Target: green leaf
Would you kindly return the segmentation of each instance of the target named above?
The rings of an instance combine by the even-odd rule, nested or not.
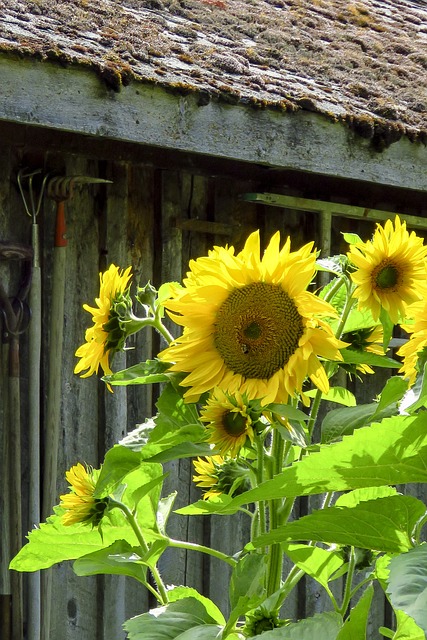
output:
[[[274,543],[295,540],[312,540],[332,544],[348,545],[387,552],[395,552],[406,551],[412,547],[412,533],[417,522],[426,512],[425,504],[411,496],[397,495],[363,501],[352,507],[337,506],[315,511],[308,515],[258,537],[246,546],[247,551]]]
[[[393,376],[388,379],[381,393],[377,407],[376,415],[380,414],[385,409],[390,406],[396,406],[399,401],[403,398],[408,386],[408,382],[399,376]]]
[[[144,423],[139,424],[122,439],[117,443],[136,452],[140,452],[143,447],[148,443],[151,434],[156,426],[155,419],[151,418],[147,418]]]
[[[114,445],[111,449],[107,451],[96,486],[94,494],[95,498],[102,498],[112,494],[117,487],[121,484],[126,475],[139,466],[141,462],[141,458],[140,454],[120,445]]]
[[[133,618],[129,620],[124,624],[124,629],[129,633],[129,640],[182,640],[182,635],[185,639],[184,633],[191,629],[192,633],[195,628],[206,625],[214,626],[217,635],[222,628],[215,624],[215,620],[210,616],[202,602],[198,599],[194,597],[186,597]],[[200,638],[204,638],[201,634]]]
[[[156,403],[159,413],[163,420],[163,425],[167,422],[176,428],[188,425],[199,423],[199,417],[196,404],[189,403],[185,403],[181,393],[170,383],[165,387]]]
[[[337,386],[335,387],[330,387],[328,393],[322,393],[321,399],[350,407],[356,406],[356,399],[353,393],[346,389],[342,387]],[[317,390],[315,389],[304,393],[309,397],[313,397],[317,394]]]
[[[394,415],[396,411],[394,407],[391,408],[387,407],[378,414],[378,403],[370,403],[368,404],[360,404],[355,407],[333,409],[326,414],[321,426],[321,439],[322,443],[329,443],[340,439],[346,435],[350,435],[356,430],[369,425],[375,419],[377,420]]]
[[[316,260],[316,266],[319,271],[324,271],[336,274],[337,275],[342,275],[344,272],[344,268],[347,262],[346,256],[342,255],[338,255],[325,258],[320,258]]]
[[[369,585],[364,592],[359,601],[354,608],[351,609],[349,619],[347,619],[343,627],[338,634],[336,640],[366,640],[366,631],[369,612],[374,592],[372,585]]]
[[[214,602],[208,598],[202,595],[194,588],[183,586],[178,586],[168,591],[168,597],[171,603],[188,597],[193,597],[203,604],[208,615],[219,625],[225,625],[225,620],[223,614]]]
[[[389,357],[365,351],[359,351],[351,348],[341,349],[340,352],[343,358],[343,362],[349,364],[367,364],[371,366],[376,366],[384,368],[401,368],[401,363]]]
[[[361,502],[381,498],[398,495],[397,491],[394,487],[384,486],[378,487],[369,487],[353,490],[338,497],[335,503],[335,506],[340,506],[351,507],[355,506]]]
[[[422,412],[414,416],[396,416],[357,430],[350,436],[345,436],[341,442],[322,446],[318,452],[311,453],[273,478],[262,483],[257,487],[234,497],[230,500],[223,499],[204,505],[211,501],[200,501],[194,513],[233,513],[243,505],[260,500],[267,500],[304,495],[313,495],[331,491],[344,491],[357,488],[418,482],[427,482],[427,412]],[[193,511],[187,507],[177,512],[183,514],[189,514]]]
[[[175,640],[218,640],[219,635],[222,627],[215,625],[200,625],[202,626],[193,627],[187,631],[179,635]],[[227,640],[232,640],[232,636],[227,636]],[[240,640],[236,634],[235,639]]]
[[[426,640],[426,635],[422,629],[418,626],[412,618],[402,611],[398,610],[394,611],[396,617],[397,625],[396,632],[391,636],[393,640]]]
[[[178,493],[175,491],[159,500],[158,505],[156,517],[157,523],[158,528],[161,534],[165,535],[166,531],[166,525],[172,509],[175,500]]]
[[[406,395],[401,404],[401,410],[410,413],[412,413],[418,409],[427,405],[427,363],[426,363],[421,374],[417,376],[415,384],[408,390]]]
[[[262,633],[256,636],[257,640],[336,640],[338,634],[342,626],[342,618],[337,612],[325,612],[320,614],[315,614],[314,616],[286,626]]]
[[[265,406],[265,410],[270,411],[273,415],[277,415],[281,417],[287,418],[289,420],[294,420],[300,422],[308,421],[309,417],[307,414],[300,410],[287,404],[279,404],[273,403]]]
[[[417,625],[427,634],[427,545],[423,544],[391,559],[389,566],[389,573],[387,593],[394,608],[402,611],[413,618]]]
[[[245,555],[241,558],[233,569],[230,582],[229,593],[231,608],[234,609],[238,604],[239,599],[243,597],[248,598],[248,602],[253,600],[253,604],[248,608],[254,608],[265,596],[265,583],[267,567],[267,556],[258,554],[249,554]]]
[[[117,386],[123,386],[143,384],[150,384],[163,382],[167,382],[171,376],[167,372],[171,363],[166,363],[156,359],[140,363],[128,368],[105,376],[101,379],[109,384]]]
[[[124,517],[122,513],[116,510],[107,514],[102,521],[102,538],[97,528],[83,524],[63,525],[61,521],[62,514],[58,508],[58,514],[50,517],[46,523],[42,523],[39,528],[32,530],[27,537],[29,541],[12,560],[10,567],[18,571],[34,571],[47,568],[65,560],[73,560],[109,546],[116,540],[125,540],[132,546],[138,546],[138,541]]]
[[[152,480],[142,485],[135,489],[131,495],[132,505],[133,509],[137,507],[139,502],[147,495],[151,493],[152,489],[159,487],[157,486],[163,484],[163,480],[170,474],[168,473],[161,475],[156,477]]]
[[[283,550],[297,567],[301,569],[325,588],[328,588],[328,582],[330,578],[343,564],[343,559],[335,552],[316,547],[303,544],[283,544]]]
[[[75,561],[73,565],[74,572],[79,576],[84,576],[100,574],[107,574],[124,575],[134,578],[145,585],[147,568],[139,563],[140,557],[140,547],[133,548],[125,540],[118,540],[108,547],[83,556]]]
[[[355,233],[347,232],[342,232],[343,237],[346,242],[350,245],[352,245],[363,242],[359,235]]]

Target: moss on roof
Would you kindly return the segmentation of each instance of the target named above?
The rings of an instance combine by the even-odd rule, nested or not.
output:
[[[216,0],[1,0],[0,50],[57,61],[62,64],[79,64],[94,67],[115,92],[133,80],[156,83],[178,92],[197,92],[202,105],[211,99],[290,111],[302,109],[319,112],[332,119],[344,121],[360,135],[370,139],[379,150],[404,135],[415,141],[427,142],[427,2],[421,0]]]

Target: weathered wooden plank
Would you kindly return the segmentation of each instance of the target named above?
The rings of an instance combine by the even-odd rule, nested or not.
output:
[[[255,163],[274,167],[289,168],[326,175],[343,177],[422,190],[426,188],[427,149],[422,145],[410,143],[405,137],[381,152],[372,151],[369,140],[362,139],[340,123],[335,123],[318,114],[303,111],[291,114],[268,110],[256,110],[238,105],[228,105],[212,102],[200,107],[195,96],[176,96],[156,86],[133,83],[118,93],[111,92],[91,71],[81,68],[63,68],[47,62],[42,63],[32,60],[14,60],[3,55],[0,59],[2,82],[0,119],[73,131],[88,135],[102,136]]]
[[[98,463],[98,403],[92,399],[97,396],[97,383],[95,379],[83,380],[72,374],[77,361],[74,355],[76,348],[84,342],[84,328],[90,325],[90,317],[82,308],[83,302],[92,302],[99,289],[98,270],[98,232],[94,214],[93,194],[89,188],[77,187],[66,204],[67,235],[68,239],[67,256],[67,282],[64,311],[64,336],[62,364],[61,435],[58,464],[57,495],[66,489],[64,472],[79,461],[96,467]],[[96,605],[96,577],[82,579],[73,574],[71,562],[60,567],[52,568],[53,581],[50,637],[63,637],[69,640],[76,638],[88,639],[97,635]],[[45,280],[46,284],[45,315],[47,321],[49,310],[50,273],[49,268],[52,248],[50,230],[54,223],[55,204],[46,201],[45,219],[46,234],[45,255]],[[84,158],[64,157],[65,175],[93,175],[95,167]],[[49,346],[49,335],[44,335],[45,344]],[[64,620],[68,621],[64,633]]]

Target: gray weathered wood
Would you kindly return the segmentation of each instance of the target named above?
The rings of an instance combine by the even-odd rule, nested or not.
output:
[[[177,96],[153,85],[145,85],[134,82],[117,94],[110,90],[91,71],[81,68],[63,68],[54,64],[23,59],[16,60],[1,55],[2,99],[0,107],[0,119],[128,141],[271,166],[349,178],[421,190],[426,188],[427,149],[421,144],[414,144],[403,138],[381,152],[373,152],[369,141],[361,138],[341,124],[314,113],[302,112],[291,114],[268,110],[255,110],[243,106],[214,103],[199,107],[195,96]]]

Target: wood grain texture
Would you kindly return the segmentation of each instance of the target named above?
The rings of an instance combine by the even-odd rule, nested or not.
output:
[[[110,90],[91,72],[82,68],[69,68],[65,71],[57,65],[29,60],[16,60],[0,55],[0,69],[2,80],[2,99],[0,107],[0,119],[84,134],[134,142],[270,166],[301,170],[330,176],[343,177],[421,190],[426,188],[427,151],[425,145],[412,143],[403,138],[381,152],[373,151],[369,141],[359,137],[340,123],[335,123],[321,115],[309,112],[285,113],[268,110],[256,110],[238,105],[230,105],[211,102],[204,106],[198,106],[196,96],[177,96],[153,85],[145,85],[134,82],[117,93]]]

